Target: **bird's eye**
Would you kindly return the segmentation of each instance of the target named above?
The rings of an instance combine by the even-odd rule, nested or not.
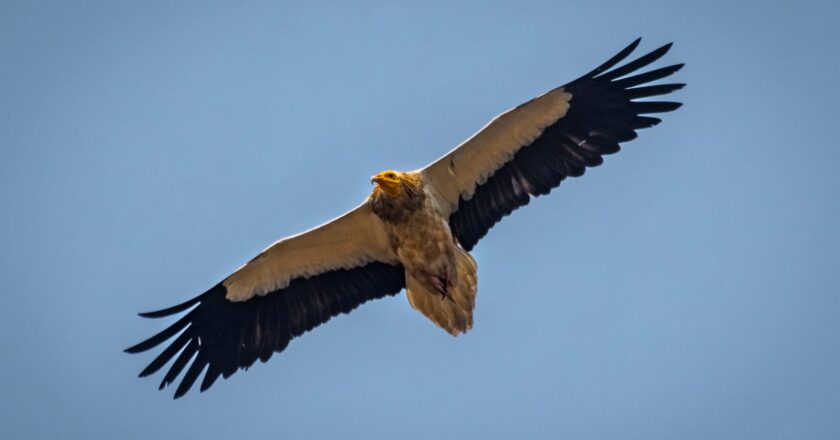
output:
[[[396,177],[394,173],[389,173],[385,176],[388,177],[390,179],[394,179]]]

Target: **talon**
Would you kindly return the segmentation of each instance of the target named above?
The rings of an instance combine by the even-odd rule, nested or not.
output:
[[[454,303],[454,299],[452,297],[449,293],[449,291],[452,286],[451,280],[448,274],[448,268],[444,277],[437,276],[433,274],[428,273],[429,278],[434,287],[441,295],[441,301],[448,299]]]

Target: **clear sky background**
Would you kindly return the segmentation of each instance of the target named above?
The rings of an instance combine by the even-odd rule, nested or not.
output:
[[[28,2],[0,1],[0,220],[2,295],[0,310],[0,438],[48,438],[838,438],[840,434],[840,188],[836,171],[840,162],[840,9],[835,2],[605,1],[495,2],[343,5],[294,2]],[[204,291],[276,239],[321,223],[356,205],[370,191],[369,176],[383,169],[417,169],[459,143],[497,114],[595,67],[640,35],[644,51],[673,40],[676,46],[662,63],[686,62],[676,79],[689,85],[675,96],[686,105],[594,170],[535,201],[495,227],[474,251],[481,275],[474,331],[453,339],[410,308],[403,295],[367,304],[294,341],[285,352],[210,389],[173,402],[171,389],[156,391],[161,376],[135,378],[155,354],[127,355],[122,350],[173,321],[143,320],[134,313],[171,305]]]

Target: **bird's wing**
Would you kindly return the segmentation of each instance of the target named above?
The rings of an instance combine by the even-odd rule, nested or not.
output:
[[[639,39],[597,68],[578,79],[531,100],[498,116],[472,137],[438,160],[421,170],[426,185],[444,216],[448,216],[452,232],[466,250],[471,250],[493,225],[519,207],[528,204],[530,197],[546,194],[568,176],[580,177],[586,169],[603,163],[602,156],[619,151],[619,143],[635,139],[637,130],[658,124],[660,119],[643,115],[671,111],[680,107],[681,103],[662,101],[636,100],[667,94],[683,87],[680,83],[651,85],[646,84],[669,76],[681,68],[682,63],[640,73],[635,72],[664,56],[672,45],[666,45],[620,67],[612,69],[638,47]]]
[[[325,322],[339,313],[347,313],[366,301],[396,294],[405,286],[404,271],[391,250],[381,222],[366,203],[337,219],[304,233],[278,241],[226,279],[198,297],[168,309],[140,314],[145,317],[156,318],[168,316],[192,309],[172,325],[154,336],[126,350],[131,353],[144,352],[178,335],[141,373],[141,377],[154,373],[178,355],[160,384],[161,389],[174,381],[184,368],[192,361],[175,392],[176,399],[186,393],[206,367],[200,390],[208,389],[220,375],[226,378],[240,369],[246,369],[259,359],[265,363],[273,353],[283,351],[291,339]]]

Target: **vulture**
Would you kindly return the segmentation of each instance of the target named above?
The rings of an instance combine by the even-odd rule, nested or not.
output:
[[[171,340],[139,375],[148,377],[172,361],[160,384],[161,390],[184,373],[173,396],[182,397],[202,375],[200,391],[210,388],[220,376],[226,378],[285,349],[292,339],[368,301],[394,295],[405,289],[409,304],[446,332],[456,336],[471,329],[477,288],[477,263],[469,253],[497,222],[535,197],[547,194],[567,177],[578,177],[603,162],[603,156],[618,152],[622,143],[636,138],[639,129],[655,126],[662,120],[648,115],[676,110],[682,103],[647,99],[680,90],[683,83],[655,83],[680,70],[683,64],[639,71],[667,54],[671,43],[619,66],[639,46],[639,38],[604,63],[575,80],[501,114],[467,140],[426,167],[415,171],[385,171],[372,176],[373,191],[360,205],[341,216],[311,230],[279,240],[209,290],[179,305],[139,315],[150,319],[185,314],[158,334],[125,350],[130,353],[144,352]]]

